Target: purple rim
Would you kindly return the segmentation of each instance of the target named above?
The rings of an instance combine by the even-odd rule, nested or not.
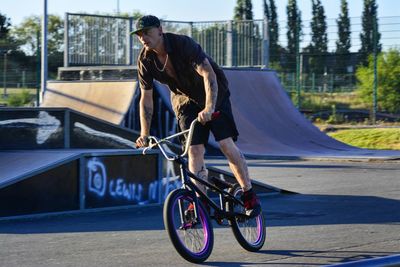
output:
[[[254,244],[258,244],[261,240],[262,238],[263,228],[262,230],[263,226],[263,225],[261,221],[262,217],[261,215],[258,215],[256,219],[257,219],[257,226],[258,238]]]
[[[187,248],[185,244],[182,241],[180,237],[179,238],[180,241],[183,246],[186,250],[192,254],[200,256],[205,252],[208,250],[209,244],[209,236],[208,234],[209,230],[209,226],[205,218],[203,217],[205,217],[204,213],[202,209],[199,209],[200,213],[199,216],[202,226],[204,230],[204,244],[202,250],[199,252],[193,252]],[[179,199],[181,199],[189,201],[193,201],[191,198],[187,197],[183,197],[176,199],[173,206],[172,212],[174,212],[176,206]],[[174,221],[173,219],[174,226],[175,232],[176,230],[175,219]],[[173,215],[172,218],[174,218]]]
[[[263,227],[263,225],[261,221],[262,217],[261,214],[256,217],[255,217],[257,224],[257,240],[254,242],[249,243],[253,245],[257,245],[262,239]],[[239,224],[238,227],[240,228]]]

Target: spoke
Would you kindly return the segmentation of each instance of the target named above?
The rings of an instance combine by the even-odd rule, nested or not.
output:
[[[204,246],[204,233],[203,229],[189,228],[190,229],[182,230],[182,236],[181,241],[182,239],[184,243],[187,248],[194,252],[200,252]]]

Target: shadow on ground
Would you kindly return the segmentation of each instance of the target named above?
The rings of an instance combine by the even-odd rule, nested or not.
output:
[[[275,227],[315,225],[356,224],[400,224],[400,201],[386,198],[371,196],[321,195],[307,195],[295,194],[293,195],[282,195],[274,197],[263,197],[262,201],[267,227]],[[34,233],[88,232],[109,231],[131,231],[154,230],[164,230],[161,206],[152,206],[133,209],[79,214],[63,215],[41,218],[18,220],[0,221],[0,233],[8,233],[21,234]]]

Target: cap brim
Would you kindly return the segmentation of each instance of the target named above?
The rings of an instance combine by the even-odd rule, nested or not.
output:
[[[153,26],[147,26],[149,27],[144,27],[140,29],[138,29],[129,33],[132,34],[130,35],[137,34],[142,31],[148,29],[155,27]]]

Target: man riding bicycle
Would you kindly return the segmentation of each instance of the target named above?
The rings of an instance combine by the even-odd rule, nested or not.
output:
[[[252,217],[258,215],[261,210],[260,202],[253,190],[249,176],[246,160],[234,142],[239,134],[237,130],[231,108],[228,82],[222,70],[202,49],[194,40],[187,36],[168,33],[164,33],[158,18],[149,14],[137,19],[136,28],[132,33],[137,35],[143,46],[138,58],[138,75],[141,92],[140,105],[140,113],[141,133],[136,143],[140,148],[147,145],[153,111],[153,79],[168,85],[171,92],[171,102],[181,130],[189,129],[191,122],[197,118],[201,124],[197,124],[189,150],[188,157],[189,170],[201,178],[206,180],[209,175],[204,163],[205,146],[208,142],[209,132],[212,132],[223,153],[227,157],[231,170],[244,192],[243,199],[247,215]],[[218,110],[221,114],[215,120],[211,120],[211,114]]]

